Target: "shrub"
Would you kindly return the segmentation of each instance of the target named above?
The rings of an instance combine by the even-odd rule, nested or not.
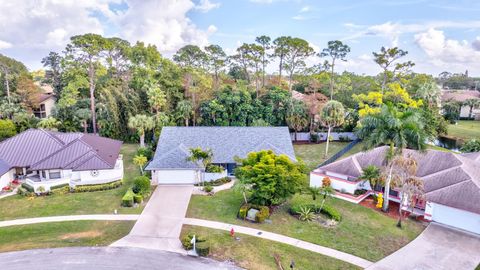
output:
[[[131,188],[129,189],[128,189],[124,196],[122,198],[122,206],[127,207],[132,207],[134,202],[134,194]]]
[[[314,143],[315,143],[319,142],[319,135],[316,133],[310,133],[310,141]]]
[[[255,218],[256,222],[261,223],[262,223],[270,216],[270,212],[269,208],[265,206],[261,206],[259,210],[259,212],[257,212]]]
[[[19,195],[29,197],[34,195],[34,193],[30,191],[23,187],[19,187],[17,191],[17,195],[18,193]]]
[[[358,189],[354,191],[354,195],[356,195],[356,196],[365,194],[367,191],[366,189]]]
[[[324,205],[321,211],[321,213],[325,214],[326,215],[330,218],[337,221],[340,221],[341,219],[342,218],[340,213],[334,208],[328,205]]]
[[[340,135],[339,137],[339,141],[342,142],[348,142],[352,140],[347,136],[344,136]]]
[[[222,173],[225,169],[221,166],[212,164],[208,164],[206,167],[205,172],[210,173]]]
[[[145,156],[148,160],[152,159],[153,156],[153,152],[151,148],[145,147],[141,147],[137,150],[136,155],[136,156],[140,156],[139,155]]]
[[[134,202],[135,203],[139,204],[143,202],[143,196],[139,194],[136,194],[133,196]]]
[[[204,257],[208,256],[208,255],[210,251],[210,246],[208,242],[196,242],[196,251],[198,255]]]
[[[16,127],[13,121],[9,120],[10,119],[2,120],[0,118],[0,141],[2,141],[2,140],[13,136],[16,135]]]
[[[55,195],[62,195],[66,194],[70,192],[70,188],[68,184],[65,186],[63,186],[59,188],[58,187],[54,189],[51,188],[51,193]]]
[[[219,186],[230,182],[233,180],[229,177],[224,177],[211,181],[207,182],[208,185],[215,186]],[[198,183],[194,185],[197,186],[201,186],[202,184],[203,183]]]
[[[46,190],[44,186],[40,186],[37,188],[37,192],[41,194],[44,193],[45,193]]]
[[[193,249],[193,245],[191,242],[191,241],[193,238],[194,234],[189,234],[182,238],[181,242],[184,249],[189,250]],[[195,235],[196,239],[195,244],[206,242],[206,240],[204,237],[197,235],[196,236]]]
[[[21,187],[25,189],[29,192],[34,192],[34,188],[28,184],[26,183],[22,183]]]
[[[247,215],[248,210],[252,207],[251,206],[250,204],[243,204],[240,208],[239,210],[238,217],[242,219],[245,219]]]
[[[66,184],[62,184],[53,186],[50,187],[50,191],[51,189],[52,191],[56,189],[60,189],[64,187],[69,186],[69,185],[67,182]]]
[[[203,190],[208,193],[209,193],[213,191],[213,187],[211,185],[207,185],[203,187]]]
[[[107,190],[114,189],[120,187],[122,184],[122,180],[119,180],[114,182],[103,184],[81,185],[78,185],[73,188],[72,192],[78,193],[83,192],[90,192]]]
[[[133,189],[132,187],[132,189],[135,194],[139,194],[147,197],[150,192],[151,187],[150,184],[150,179],[144,176],[139,176],[134,179]]]

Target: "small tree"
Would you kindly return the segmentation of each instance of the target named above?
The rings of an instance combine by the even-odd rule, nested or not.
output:
[[[208,164],[210,164],[213,157],[213,153],[211,149],[203,150],[199,147],[196,148],[190,148],[190,155],[191,156],[187,157],[187,161],[189,161],[194,162],[197,166],[201,168],[204,173]],[[203,178],[201,175],[200,180],[203,185]]]
[[[469,118],[473,118],[473,109],[479,108],[480,106],[480,99],[469,99],[464,102],[464,105],[469,107]]]
[[[315,200],[316,200],[317,197],[320,193],[320,188],[318,187],[308,187],[308,192],[312,195],[312,199]]]
[[[295,136],[294,138],[296,142],[297,140],[297,132],[301,131],[307,126],[309,122],[306,116],[305,115],[297,114],[293,114],[289,116],[286,119],[288,126],[294,130]]]
[[[405,157],[403,156],[397,156],[393,159],[392,164],[393,168],[392,173],[392,185],[397,188],[401,195],[401,198],[399,208],[399,219],[396,227],[402,228],[402,213],[404,205],[412,211],[416,203],[417,199],[423,199],[424,195],[424,189],[423,182],[420,178],[416,177],[418,166],[416,160],[410,156]]]
[[[8,120],[0,120],[0,141],[2,140],[13,136],[16,135],[16,127],[13,121],[6,119]]]
[[[322,186],[320,189],[320,193],[323,197],[322,202],[320,207],[319,212],[321,212],[325,203],[327,198],[335,193],[334,189],[331,186],[331,182],[329,178],[327,177],[325,177],[322,181]]]
[[[140,137],[140,147],[145,147],[145,135],[146,131],[152,130],[155,126],[155,122],[153,117],[150,117],[146,115],[140,114],[137,115],[129,118],[128,123],[128,127],[132,129],[135,129]]]
[[[276,205],[282,202],[297,192],[306,179],[304,163],[297,163],[292,161],[285,155],[276,155],[270,150],[261,150],[263,151],[249,153],[245,159],[239,159],[238,162],[242,164],[236,169],[235,174],[242,184],[250,187],[251,195],[250,201],[260,205]]]
[[[133,163],[138,166],[139,166],[140,170],[142,175],[144,175],[144,167],[148,161],[146,156],[139,154],[141,155],[136,155],[133,159]]]
[[[60,126],[61,126],[61,122],[56,119],[53,117],[49,117],[41,120],[37,125],[38,128],[46,129],[48,130],[57,131]]]
[[[363,167],[363,172],[361,176],[359,178],[362,180],[368,181],[372,189],[372,190],[379,184],[380,184],[381,177],[380,176],[381,173],[379,168],[374,165],[370,165],[364,168]]]
[[[321,113],[320,121],[324,127],[328,128],[326,146],[325,155],[325,159],[328,155],[328,151],[329,147],[330,136],[332,128],[337,127],[343,124],[345,117],[345,111],[343,106],[340,102],[332,100],[326,103],[324,107],[322,108]]]

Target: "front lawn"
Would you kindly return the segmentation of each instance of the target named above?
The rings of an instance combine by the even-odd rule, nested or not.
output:
[[[137,144],[123,144],[121,151],[123,155],[124,167],[124,185],[114,190],[80,193],[70,193],[63,195],[57,195],[34,197],[31,201],[26,197],[16,195],[2,199],[0,199],[0,220],[4,220],[35,217],[63,215],[98,214],[112,214],[116,208],[120,214],[140,214],[144,207],[132,208],[124,208],[120,206],[122,196],[132,184],[134,178],[140,174],[137,166],[133,164],[132,160],[138,148]]]
[[[395,220],[371,209],[341,200],[332,198],[327,202],[341,212],[343,219],[335,228],[326,228],[316,222],[302,222],[288,213],[288,204],[285,204],[271,216],[272,224],[256,224],[237,219],[237,213],[243,201],[241,193],[236,190],[226,190],[218,193],[214,196],[192,196],[187,213],[188,217],[219,221],[251,227],[282,234],[339,250],[373,261],[377,261],[397,250],[415,238],[424,228],[421,224],[407,220],[403,229],[397,229]]]
[[[275,261],[274,256],[279,256],[283,269],[290,269],[290,264],[293,259],[295,263],[295,269],[303,269],[307,270],[312,269],[360,269],[354,265],[309,251],[284,244],[251,236],[237,234],[235,235],[241,239],[238,241],[229,236],[229,232],[201,227],[184,225],[182,231],[182,236],[192,233],[206,237],[210,244],[210,253],[209,257],[219,261],[232,260],[236,265],[246,269],[268,269],[275,270],[279,269]]]
[[[451,137],[459,138],[465,140],[473,139],[475,138],[479,139],[480,137],[480,121],[466,120],[461,120],[455,125],[449,125],[448,128],[448,136]]]
[[[69,222],[42,223],[29,225],[13,226],[0,228],[0,252],[14,251],[39,248],[50,248],[80,246],[104,246],[109,245],[119,239],[128,234],[135,222],[133,221],[73,221]]]

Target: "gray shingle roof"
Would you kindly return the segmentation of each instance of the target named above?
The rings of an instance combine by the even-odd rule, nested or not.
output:
[[[408,149],[404,151],[404,155],[411,155],[418,162],[418,167],[417,176],[423,180],[426,196],[429,201],[480,214],[480,166],[479,153],[465,154],[458,154],[433,150],[428,150],[424,153]],[[373,165],[380,167],[384,165],[387,147],[379,147],[367,152],[362,152],[319,168],[321,170],[333,172],[354,177],[359,177],[362,173],[362,169],[369,165]],[[360,165],[355,167],[355,161]]]
[[[57,169],[71,169],[76,171],[83,170],[93,170],[110,169],[114,167],[119,154],[122,142],[89,134],[53,132],[39,129],[30,129],[0,143],[0,159],[3,159],[10,167],[25,167],[34,170]]]
[[[197,147],[204,149],[211,149],[213,153],[213,163],[235,163],[234,157],[245,158],[249,152],[264,150],[271,150],[278,154],[286,154],[291,160],[296,160],[289,131],[287,127],[164,127],[160,136],[154,158],[147,167],[148,170],[171,168],[180,169],[196,168],[195,164],[185,161],[189,154],[189,149]]]

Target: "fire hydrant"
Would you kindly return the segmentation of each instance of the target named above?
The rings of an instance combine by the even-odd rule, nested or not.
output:
[[[383,193],[379,193],[377,196],[377,201],[376,208],[382,208],[383,204]]]

